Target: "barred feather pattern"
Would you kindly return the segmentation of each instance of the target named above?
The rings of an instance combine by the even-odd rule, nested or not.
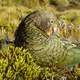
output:
[[[33,57],[35,62],[40,65],[43,66],[43,65],[47,66],[48,65],[49,67],[49,64],[53,64],[51,65],[59,63],[61,61],[65,63],[65,58],[66,60],[65,56],[68,55],[68,51],[64,49],[63,45],[59,38],[53,34],[50,36],[47,35],[45,29],[45,28],[49,28],[51,26],[50,19],[52,19],[53,16],[49,14],[48,16],[48,14],[43,12],[44,13],[40,12],[33,12],[33,13],[29,15],[24,19],[23,19],[15,33],[15,42],[14,40],[15,46],[17,46],[27,48],[29,49]],[[54,21],[54,18],[53,19]]]

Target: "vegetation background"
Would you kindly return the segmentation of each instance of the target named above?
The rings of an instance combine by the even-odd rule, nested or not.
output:
[[[15,48],[13,44],[6,45],[6,41],[7,37],[10,41],[13,41],[14,39],[14,35],[15,31],[19,24],[22,19],[27,15],[35,10],[43,8],[52,12],[56,15],[58,20],[59,20],[60,24],[55,23],[60,26],[66,26],[63,28],[58,28],[60,29],[59,34],[61,37],[66,39],[78,45],[79,49],[77,49],[77,51],[80,55],[80,0],[0,0],[0,80],[64,80],[66,77],[66,80],[80,80],[80,67],[77,67],[73,69],[75,70],[70,70],[74,68],[66,69],[66,67],[61,67],[63,66],[59,65],[59,67],[55,66],[50,68],[48,67],[44,67],[42,68],[39,66],[34,62],[32,57],[28,50],[27,50],[20,48]],[[69,26],[71,29],[70,33],[69,31]],[[61,64],[63,63],[59,63]]]

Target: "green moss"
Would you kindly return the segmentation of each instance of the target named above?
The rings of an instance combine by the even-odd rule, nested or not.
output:
[[[37,65],[34,63],[32,58],[29,52],[27,51],[29,50],[25,50],[24,48],[24,50],[21,48],[16,48],[12,46],[10,46],[4,50],[0,50],[0,75],[1,73],[0,78],[2,80],[9,80],[7,79],[16,80],[21,80],[19,79],[24,80],[35,80],[39,75],[40,71]]]

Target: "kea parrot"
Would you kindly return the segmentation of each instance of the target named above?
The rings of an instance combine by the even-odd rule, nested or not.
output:
[[[56,24],[57,20],[56,14],[55,16],[52,12],[51,12],[43,10],[37,10],[35,11],[34,11],[25,17],[20,23],[18,28],[16,29],[15,34],[15,38],[14,43],[16,47],[22,47],[27,49],[28,48],[34,60],[38,65],[43,66],[48,66],[57,64],[58,65],[63,65],[67,66],[68,65],[72,66],[80,63],[80,48],[68,41],[62,40],[55,29]]]

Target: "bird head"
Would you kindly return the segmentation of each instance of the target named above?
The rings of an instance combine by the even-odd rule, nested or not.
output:
[[[33,20],[35,24],[37,27],[38,28],[45,33],[47,34],[45,35],[51,36],[52,35],[54,30],[53,31],[54,28],[53,23],[54,25],[54,20],[55,22],[56,18],[53,13],[46,11],[38,11],[36,15],[37,15],[34,20]]]

